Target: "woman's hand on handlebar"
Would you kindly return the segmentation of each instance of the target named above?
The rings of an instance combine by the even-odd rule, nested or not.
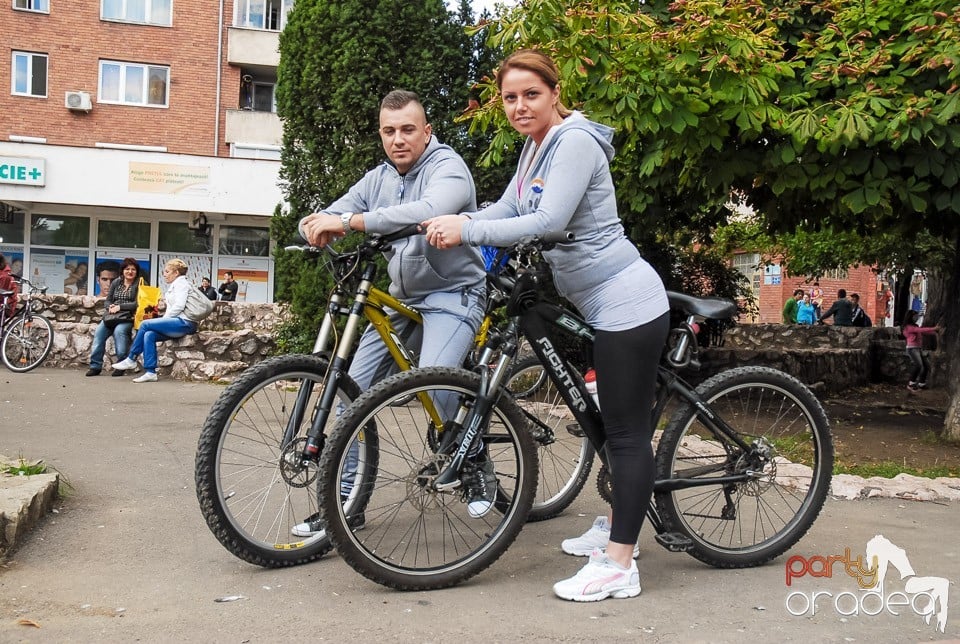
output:
[[[426,231],[427,242],[437,248],[450,248],[458,246],[462,243],[462,227],[468,217],[464,215],[443,215],[423,221],[420,226]]]
[[[313,213],[304,218],[301,222],[300,229],[304,233],[306,241],[311,245],[322,248],[345,235],[342,222],[339,216],[325,213]]]

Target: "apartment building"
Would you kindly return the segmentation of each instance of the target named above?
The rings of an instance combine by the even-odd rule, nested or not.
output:
[[[0,36],[7,54],[0,62],[0,252],[29,278],[56,292],[99,294],[97,274],[109,261],[131,256],[140,261],[152,283],[157,283],[161,265],[171,256],[188,261],[192,282],[209,275],[216,286],[230,270],[240,284],[240,301],[271,302],[273,274],[268,220],[283,197],[278,182],[282,131],[274,103],[279,35],[294,0],[219,0],[210,3],[187,0],[8,0],[0,10]]]

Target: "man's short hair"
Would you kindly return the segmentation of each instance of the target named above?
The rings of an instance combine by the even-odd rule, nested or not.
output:
[[[804,290],[799,288],[795,290],[793,294],[796,296],[798,295],[802,297],[804,294]]]
[[[841,288],[839,289],[838,290],[838,298],[842,299],[846,297],[846,293],[845,289]]]
[[[118,276],[121,272],[121,266],[119,262],[112,260],[106,260],[97,264],[95,271],[98,279],[102,271],[109,271],[114,273]]]
[[[233,274],[232,271],[225,271],[225,277],[230,276],[228,277],[233,278]]]
[[[382,99],[380,110],[399,110],[405,107],[412,102],[414,102],[422,107],[419,97],[416,93],[411,91],[398,89],[390,92]]]
[[[852,293],[850,296],[851,299],[855,299],[859,301],[860,297],[859,294],[855,293]]]

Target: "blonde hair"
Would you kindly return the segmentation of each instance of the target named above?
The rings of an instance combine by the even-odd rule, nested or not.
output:
[[[560,76],[558,68],[552,59],[541,51],[530,49],[521,49],[507,56],[496,73],[496,82],[498,89],[502,91],[503,78],[509,70],[516,69],[529,71],[540,77],[547,86],[552,90],[557,88]],[[560,116],[565,118],[573,112],[558,99],[556,109]]]
[[[165,263],[165,268],[169,268],[173,269],[177,271],[179,275],[186,275],[188,270],[187,264],[182,260],[178,258],[174,258]]]

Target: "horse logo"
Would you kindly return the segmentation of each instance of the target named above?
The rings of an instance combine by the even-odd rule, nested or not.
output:
[[[899,571],[901,580],[905,580],[904,592],[916,595],[922,593],[926,595],[927,602],[923,607],[918,609],[920,614],[928,625],[935,612],[937,617],[937,628],[941,633],[945,631],[948,614],[948,603],[949,581],[943,577],[917,576],[904,550],[881,535],[877,535],[868,541],[866,547],[866,558],[877,572],[875,589],[882,597],[886,572],[891,565]]]

